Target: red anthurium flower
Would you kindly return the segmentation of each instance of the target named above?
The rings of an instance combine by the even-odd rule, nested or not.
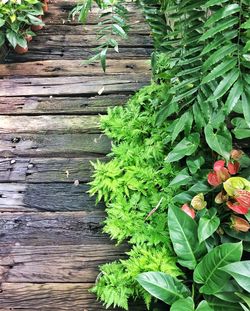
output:
[[[184,204],[181,208],[187,215],[194,219],[195,217],[195,213],[194,209],[190,208],[188,204]]]
[[[239,214],[244,214],[244,215],[248,213],[248,208],[239,204],[238,202],[232,203],[234,202],[228,201],[227,204],[228,207],[235,212]]]
[[[225,181],[231,177],[229,173],[227,168],[223,167],[219,170],[217,171],[216,172],[217,176],[224,182]]]
[[[250,191],[242,190],[238,190],[235,196],[236,201],[242,206],[246,207],[246,208],[250,209]]]
[[[215,172],[217,172],[221,170],[223,167],[224,169],[225,163],[225,161],[223,160],[219,160],[215,162],[213,168]]]
[[[211,172],[208,174],[208,178],[207,179],[209,184],[215,187],[221,184],[222,182],[221,178],[218,176],[217,175],[215,172]]]
[[[234,175],[238,173],[240,167],[240,163],[236,161],[233,163],[234,162],[229,162],[228,165],[228,170],[230,174]]]
[[[234,215],[231,218],[232,223],[231,224],[231,228],[232,228],[237,231],[246,232],[250,229],[250,225],[249,225],[248,221],[240,217],[238,217]]]

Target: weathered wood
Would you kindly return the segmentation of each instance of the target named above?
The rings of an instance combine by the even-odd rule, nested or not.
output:
[[[104,210],[104,203],[99,203],[96,207],[95,201],[95,197],[90,197],[88,193],[89,186],[85,184],[63,183],[42,183],[34,184],[0,183],[0,212],[27,212],[38,211],[43,212],[50,211],[54,212],[65,211],[92,211],[96,209],[100,210]]]
[[[80,115],[106,113],[108,107],[112,107],[122,105],[127,102],[130,97],[129,95],[122,95],[117,94],[113,95],[107,95],[88,97],[27,97],[0,97],[0,115],[49,115],[53,114],[60,115]]]
[[[33,41],[30,45],[30,47],[34,46],[36,49],[40,49],[46,45],[46,49],[55,49],[59,47],[68,47],[66,46],[81,48],[92,48],[97,46],[100,44],[105,42],[105,38],[99,41],[98,42],[95,35],[84,34],[82,35],[76,34],[78,35],[72,34],[61,34],[59,35],[46,35],[34,37]],[[116,38],[117,42],[119,43],[119,47],[152,47],[152,40],[150,36],[146,35],[131,34],[126,40],[124,39]]]
[[[86,245],[35,246],[24,246],[2,247],[0,255],[0,282],[32,283],[53,282],[58,283],[94,283],[99,271],[98,267],[99,265],[119,259],[124,258],[124,252],[128,250],[128,246],[122,246],[116,247],[111,243],[108,244]]]
[[[6,63],[13,62],[18,62],[23,63],[23,62],[35,60],[36,61],[45,60],[66,59],[73,60],[77,59],[88,60],[92,56],[96,54],[93,49],[87,48],[71,48],[70,46],[54,48],[47,49],[45,46],[38,48],[34,45],[30,45],[28,53],[23,55],[18,55],[13,52],[9,53],[5,60]],[[130,60],[136,57],[136,59],[149,59],[153,51],[153,48],[139,47],[130,47],[129,49],[126,47],[122,47],[119,49],[119,53],[112,51],[108,54],[108,59],[128,59]]]
[[[107,309],[102,306],[102,304],[97,302],[95,296],[88,291],[94,285],[91,283],[77,283],[73,284],[69,283],[62,284],[54,283],[37,284],[23,283],[19,284],[7,283],[3,283],[1,287],[0,301],[1,311],[19,310],[32,311],[80,311],[103,311]],[[130,309],[132,311],[145,311],[145,305],[138,303],[131,304]],[[115,309],[109,308],[108,310],[113,311]],[[121,310],[117,307],[116,311]]]
[[[97,79],[94,77],[64,77],[42,78],[30,78],[8,79],[3,79],[1,82],[0,96],[12,97],[15,96],[32,96],[69,95],[77,95],[81,94],[93,95],[91,94],[97,95],[101,90],[103,94],[116,93],[123,93],[135,91],[149,83],[149,76],[145,75],[141,75],[132,75],[109,77],[101,77]]]
[[[31,62],[7,64],[0,65],[0,77],[36,76],[40,77],[67,76],[103,76],[104,74],[102,69],[99,63],[95,63],[90,65],[83,64],[83,60],[49,60],[47,61]],[[107,67],[105,76],[113,75],[132,74],[149,74],[150,68],[150,62],[145,60],[135,60],[107,60]]]
[[[90,175],[92,174],[93,169],[91,165],[90,161],[94,161],[98,158],[92,157],[84,158],[15,158],[17,159],[9,158],[0,158],[0,182],[29,182],[33,183],[46,182],[67,182],[72,183],[76,180],[83,182],[89,182],[91,179]],[[103,157],[99,160],[106,160]]]
[[[86,25],[80,25],[69,23],[71,24],[53,24],[49,23],[51,24],[46,25],[42,32],[39,33],[39,37],[40,36],[51,34],[86,34],[94,34],[96,35],[97,30],[98,30],[103,26],[84,24]],[[140,20],[131,21],[132,24],[130,29],[129,30],[129,35],[131,34],[135,34],[150,35],[150,30],[149,25]]]
[[[41,134],[64,133],[100,133],[99,124],[99,116],[64,116],[64,117],[53,115],[42,116],[0,116],[0,135],[5,133],[7,134],[11,133],[15,133],[14,135],[21,133],[37,133]]]
[[[111,146],[110,140],[104,134],[80,134],[77,133],[73,134],[53,134],[47,135],[33,134],[23,134],[19,135],[13,134],[0,134],[0,157],[13,157],[17,156],[36,157],[82,157],[89,155],[106,154],[110,152]]]
[[[20,246],[38,246],[61,245],[80,245],[91,244],[95,249],[95,245],[106,244],[110,244],[110,239],[102,233],[102,228],[101,223],[104,219],[105,215],[103,211],[95,210],[91,212],[82,211],[80,212],[62,212],[56,213],[52,212],[18,213],[2,213],[0,220],[0,248],[5,247]]]

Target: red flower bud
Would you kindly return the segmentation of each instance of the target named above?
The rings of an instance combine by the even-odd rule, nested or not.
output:
[[[240,163],[236,161],[233,163],[234,162],[229,162],[228,165],[228,170],[230,174],[234,175],[238,173],[240,167]]]
[[[231,228],[232,228],[237,231],[246,232],[250,229],[250,225],[249,225],[248,221],[240,217],[238,217],[234,215],[231,218],[232,223],[231,224]]]
[[[195,213],[194,209],[190,208],[188,204],[185,204],[181,207],[182,211],[183,211],[189,216],[194,219],[195,217]]]
[[[242,156],[244,153],[242,150],[237,150],[235,149],[231,151],[230,155],[233,160],[239,160]]]
[[[235,212],[239,214],[244,214],[244,215],[248,213],[248,208],[241,205],[236,202],[234,203],[230,201],[229,201],[226,203],[229,208]]]
[[[209,184],[215,187],[221,184],[222,182],[222,181],[219,176],[216,176],[218,175],[214,172],[210,172],[208,175],[208,176],[207,180]]]
[[[242,206],[246,207],[246,208],[250,209],[250,191],[242,190],[238,190],[236,193],[235,198],[238,203]]]
[[[228,168],[222,167],[220,170],[216,171],[216,173],[220,180],[224,181],[223,182],[230,178],[231,177],[227,169]]]
[[[215,162],[213,168],[215,172],[217,172],[221,170],[224,166],[225,165],[225,161],[223,160],[219,160]]]

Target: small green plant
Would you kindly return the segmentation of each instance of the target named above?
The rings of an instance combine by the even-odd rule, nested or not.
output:
[[[175,263],[167,227],[167,208],[173,197],[173,190],[168,186],[170,181],[178,171],[178,167],[165,162],[164,159],[168,151],[165,146],[162,136],[168,124],[164,124],[160,127],[155,126],[157,115],[157,108],[169,89],[167,84],[153,84],[140,91],[131,98],[126,107],[117,107],[109,111],[107,116],[101,118],[102,127],[106,133],[113,141],[111,160],[107,163],[98,162],[93,164],[95,169],[94,179],[91,183],[91,195],[97,194],[97,202],[103,198],[106,204],[107,217],[104,223],[104,231],[119,243],[126,241],[134,248],[128,253],[129,259],[107,265],[100,269],[103,273],[94,289],[99,299],[109,306],[113,304],[128,309],[128,299],[143,297],[148,306],[150,302],[150,296],[136,286],[135,278],[138,273],[154,270],[164,271],[173,275],[177,276],[180,272]]]
[[[6,41],[14,48],[18,45],[23,48],[27,48],[27,36],[29,35],[33,36],[34,34],[30,29],[30,25],[39,25],[43,24],[41,19],[37,17],[43,14],[42,3],[40,0],[25,0],[19,1],[9,0],[0,2],[0,48]]]

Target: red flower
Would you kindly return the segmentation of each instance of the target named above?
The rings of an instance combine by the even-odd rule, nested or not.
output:
[[[238,217],[234,215],[231,218],[232,223],[231,224],[231,228],[232,228],[237,231],[246,232],[250,229],[250,225],[249,225],[248,221],[240,217]]]
[[[213,168],[215,172],[217,172],[221,170],[223,167],[224,169],[225,161],[223,160],[219,160],[215,162]]]
[[[211,172],[208,174],[208,178],[207,179],[209,184],[215,187],[221,184],[222,182],[221,178],[219,178],[215,172]]]
[[[235,196],[236,201],[242,206],[246,207],[246,208],[250,209],[250,191],[242,190],[238,190]]]
[[[188,204],[185,204],[181,207],[182,211],[183,211],[189,216],[194,219],[195,217],[195,213],[194,209],[190,208]]]
[[[216,172],[217,176],[224,182],[225,181],[231,177],[229,173],[227,168],[223,167],[218,171]]]
[[[229,208],[235,212],[239,214],[244,214],[244,215],[248,213],[248,208],[239,204],[237,203],[239,202],[232,203],[234,202],[229,201],[226,203]]]
[[[228,170],[230,174],[234,175],[238,173],[240,167],[240,163],[236,161],[233,163],[234,162],[229,162],[228,165]]]

